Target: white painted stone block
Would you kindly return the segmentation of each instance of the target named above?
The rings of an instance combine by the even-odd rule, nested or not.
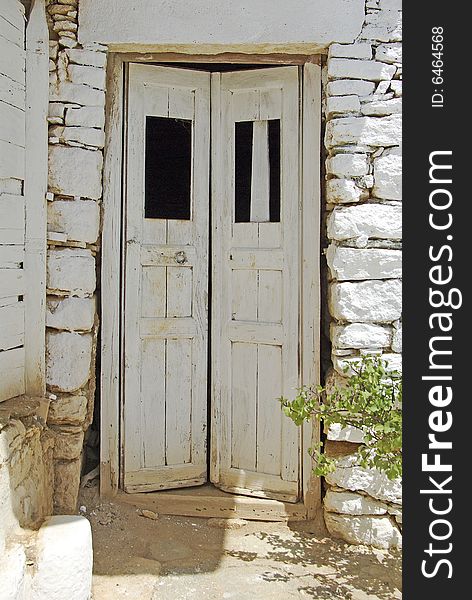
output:
[[[325,512],[325,522],[328,530],[333,537],[341,539],[351,544],[359,544],[370,545],[381,549],[398,548],[402,547],[402,537],[398,528],[388,516],[373,516],[363,515],[355,516],[338,514],[329,512]]]
[[[340,247],[332,244],[328,247],[327,254],[327,261],[333,278],[340,281],[353,280],[378,279],[401,278],[402,274],[402,253],[400,250],[380,249],[363,249]]]
[[[327,434],[327,439],[331,441],[340,441],[354,443],[362,443],[364,440],[364,434],[360,429],[350,426],[343,427],[339,424],[332,424],[329,428]]]
[[[393,324],[394,325],[392,343],[392,351],[400,353],[402,352],[402,322],[398,321]]]
[[[393,64],[394,63],[402,63],[402,43],[392,43],[390,44],[382,44],[377,47],[376,52],[376,59],[380,61]]]
[[[93,88],[101,90],[105,90],[106,77],[106,73],[105,69],[91,66],[74,64],[70,63],[68,69],[70,80],[73,84],[84,84]]]
[[[100,68],[104,68],[106,64],[106,53],[93,51],[91,50],[77,49],[67,49],[67,55],[71,63],[82,65],[87,65]]]
[[[390,87],[391,89],[394,93],[396,97],[401,97],[402,95],[402,81],[400,80],[392,80],[390,83]]]
[[[337,513],[355,515],[380,515],[388,513],[386,505],[369,497],[351,492],[338,492],[328,489],[324,499],[324,507],[326,511]]]
[[[359,205],[347,207],[336,207],[329,217],[327,225],[328,238],[340,241],[363,236],[368,238],[401,240],[402,236],[402,211],[400,205],[392,205],[367,203]]]
[[[400,11],[392,10],[381,10],[366,15],[361,35],[362,39],[367,40],[373,40],[383,42],[400,42],[402,39],[402,15]]]
[[[359,98],[357,95],[350,95],[348,96],[332,96],[328,97],[327,101],[326,110],[328,118],[338,115],[343,115],[351,113],[359,113],[361,108]]]
[[[356,203],[363,199],[367,198],[367,193],[356,185],[354,181],[347,179],[329,179],[326,184],[327,194],[327,199],[328,203],[342,204],[347,203]]]
[[[327,123],[326,130],[325,141],[327,148],[331,148],[335,146],[350,145],[364,145],[376,147],[388,147],[400,145],[402,138],[401,115],[393,115],[384,117],[349,117],[334,119]]]
[[[52,290],[57,290],[69,292],[73,295],[81,297],[92,295],[96,288],[95,260],[90,250],[70,248],[62,248],[60,249],[50,249],[48,253],[47,264],[47,287]]]
[[[76,126],[98,128],[103,128],[105,124],[105,113],[103,108],[98,106],[74,108],[68,108],[65,115],[65,124],[69,126]]]
[[[360,356],[340,357],[332,353],[333,368],[342,376],[349,377],[353,375],[354,371],[352,367],[358,365],[361,358]],[[396,371],[401,373],[402,369],[402,354],[397,354],[383,353],[382,358],[386,363],[385,367],[387,372],[392,372]],[[372,349],[364,351],[364,354],[372,353]]]
[[[390,328],[378,325],[365,323],[353,323],[345,325],[331,325],[331,340],[333,345],[337,348],[361,349],[366,348],[389,348],[392,338],[392,333]]]
[[[333,472],[326,475],[326,480],[329,485],[352,491],[361,491],[378,500],[391,503],[402,504],[402,483],[400,478],[393,480],[388,479],[386,475],[374,469],[366,469],[355,466],[357,458],[355,454],[338,459],[338,468]]]
[[[18,543],[13,543],[8,547],[6,551],[2,551],[0,557],[0,600],[28,600],[29,596],[28,589],[27,569],[25,551],[23,545]]]
[[[393,279],[384,281],[344,282],[332,284],[330,291],[330,310],[334,318],[341,321],[369,323],[390,323],[399,319],[401,315],[401,281]]]
[[[80,105],[105,107],[105,95],[104,91],[93,88],[87,85],[78,84],[66,81],[65,81],[55,85],[50,86],[50,102],[54,102],[75,103]]]
[[[393,149],[385,152],[373,161],[374,173],[374,180],[373,195],[378,198],[393,200],[402,200],[402,158],[400,149]]]
[[[56,194],[61,194],[71,196],[80,196],[92,199],[100,199],[102,190],[101,182],[103,158],[101,152],[77,148],[61,146],[49,146],[49,190]]]
[[[327,86],[327,92],[328,96],[333,96],[356,95],[360,97],[368,96],[374,92],[375,87],[375,83],[368,81],[349,79],[340,79],[338,80],[330,81]]]
[[[330,46],[328,56],[329,58],[334,57],[344,58],[367,59],[372,59],[372,48],[371,44],[365,43],[343,44],[339,44],[335,43]]]
[[[46,322],[46,326],[51,328],[70,331],[90,331],[93,327],[95,315],[95,298],[83,298],[71,297],[61,298],[50,296],[47,299]]]
[[[58,200],[48,203],[48,231],[66,233],[68,240],[81,241],[92,244],[96,242],[99,234],[100,214],[99,204],[92,200]]]
[[[89,381],[92,352],[92,334],[82,334],[70,332],[62,332],[48,331],[46,337],[46,383],[53,390],[64,392],[72,392],[84,386]]]
[[[89,600],[91,593],[93,560],[92,537],[89,521],[85,517],[68,515],[50,517],[39,530],[37,541],[38,556],[31,586],[31,600],[65,600]]]
[[[366,154],[359,154],[341,153],[327,159],[326,164],[326,169],[328,173],[342,178],[346,178],[362,176],[368,173],[369,168]]]
[[[378,100],[371,102],[364,103],[361,108],[362,114],[368,116],[386,116],[394,114],[400,114],[402,111],[402,102],[400,98],[395,98],[390,100]]]
[[[80,144],[102,148],[104,147],[105,139],[105,135],[103,130],[89,127],[62,127],[59,126],[50,128],[49,135],[57,137],[61,142],[66,143],[74,142]]]
[[[359,79],[377,82],[379,81],[392,79],[397,69],[393,65],[389,65],[382,62],[351,59],[345,58],[333,58],[328,61],[328,77],[335,79]]]

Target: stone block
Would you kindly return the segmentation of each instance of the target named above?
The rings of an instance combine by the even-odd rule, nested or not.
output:
[[[368,96],[374,92],[375,87],[375,83],[368,81],[349,79],[337,79],[339,80],[330,81],[327,86],[327,92],[329,96],[333,96],[356,95],[360,97]]]
[[[373,195],[378,198],[392,200],[402,200],[402,158],[400,149],[393,149],[385,152],[373,161],[374,175],[374,180]]]
[[[385,239],[400,240],[402,237],[402,213],[401,206],[397,205],[390,205],[369,203],[356,206],[344,207],[336,207],[328,218],[327,228],[328,238],[339,241],[361,237],[379,239]]]
[[[364,440],[364,436],[363,432],[359,429],[352,426],[343,427],[339,424],[332,424],[329,428],[327,432],[327,439],[330,441],[339,442],[362,443]]]
[[[72,200],[58,200],[48,203],[48,231],[55,232],[65,233],[68,240],[79,241],[94,244],[97,240],[99,232],[100,220],[100,209],[98,203],[92,200],[87,200],[76,199]]]
[[[329,512],[325,512],[325,523],[328,530],[333,537],[341,539],[350,544],[357,544],[368,545],[383,549],[396,548],[400,548],[402,544],[402,537],[398,528],[388,516],[373,516],[363,515],[355,516],[338,514]]]
[[[402,321],[398,321],[394,323],[392,343],[391,347],[393,352],[400,353],[402,352]]]
[[[401,145],[402,135],[401,115],[396,114],[384,117],[348,117],[333,119],[326,124],[325,144],[328,149],[338,146],[349,145],[364,145],[374,147],[389,147]]]
[[[334,116],[358,113],[360,112],[360,104],[359,97],[355,95],[351,95],[347,96],[331,96],[327,98],[327,106],[326,111],[329,119]]]
[[[102,68],[98,68],[91,66],[75,64],[70,63],[68,67],[68,72],[70,77],[70,81],[74,84],[84,84],[98,90],[105,90],[106,82],[106,70]]]
[[[372,48],[371,44],[365,43],[344,44],[340,44],[334,43],[329,48],[329,52],[328,57],[350,58],[361,59],[372,59]]]
[[[328,489],[324,499],[324,507],[327,511],[336,513],[352,515],[382,515],[387,513],[387,505],[366,496],[350,492],[338,492]]]
[[[77,49],[68,49],[67,53],[70,63],[74,63],[80,65],[86,65],[95,67],[100,68],[104,68],[106,64],[106,53],[93,51],[91,50]]]
[[[98,128],[103,128],[105,124],[105,113],[103,108],[99,106],[79,107],[74,107],[68,108],[65,115],[65,124],[68,126],[74,126]]]
[[[82,334],[70,332],[60,332],[48,331],[46,337],[46,383],[52,391],[73,392],[83,387],[88,381],[91,375],[92,347],[93,339],[91,334]]]
[[[369,170],[369,167],[366,154],[359,154],[341,153],[327,159],[326,164],[327,173],[334,175],[341,178],[348,178],[362,176],[367,174]]]
[[[56,137],[60,142],[68,144],[72,142],[71,145],[78,144],[100,148],[104,148],[105,138],[104,130],[86,127],[70,127],[57,126],[49,128],[49,137]]]
[[[331,179],[327,181],[326,189],[327,191],[327,199],[328,203],[340,204],[355,203],[368,197],[368,195],[365,190],[358,187],[354,181],[347,179]]]
[[[362,114],[368,116],[386,116],[394,114],[400,114],[402,111],[402,102],[400,98],[396,98],[389,100],[379,100],[371,102],[366,103],[362,105],[361,110]]]
[[[390,323],[399,319],[401,315],[401,281],[393,279],[384,281],[342,282],[331,285],[330,292],[330,310],[333,317],[341,321],[367,323]]]
[[[61,298],[50,296],[47,299],[46,316],[46,326],[50,328],[69,331],[90,331],[94,325],[95,313],[95,298],[85,298],[71,297]]]
[[[391,89],[394,93],[396,97],[401,97],[402,95],[402,81],[400,80],[392,80],[390,83],[390,87]]]
[[[386,80],[392,79],[396,71],[395,66],[377,61],[370,61],[345,58],[333,58],[328,61],[328,77],[332,79],[358,79],[376,82]]]
[[[53,456],[55,460],[71,460],[78,459],[82,453],[84,438],[84,430],[80,427],[69,426],[58,429],[54,428],[52,431],[54,439],[54,452]]]
[[[327,261],[333,278],[339,281],[356,280],[379,279],[401,278],[402,274],[402,252],[398,250],[382,249],[362,249],[341,247],[331,244],[327,251]]]
[[[353,323],[345,325],[331,325],[331,340],[334,347],[339,348],[354,349],[377,348],[389,348],[392,338],[392,330],[388,327],[366,323]]]
[[[56,102],[71,103],[88,106],[96,106],[105,107],[105,92],[91,87],[87,85],[73,83],[69,81],[63,81],[58,84],[50,86],[50,102]],[[70,41],[71,44],[76,45],[76,42]]]
[[[55,290],[67,292],[75,296],[84,297],[92,295],[96,288],[95,260],[90,250],[70,248],[62,248],[48,250],[47,265],[47,287],[51,290]]]
[[[348,377],[354,374],[352,366],[358,364],[362,356],[339,357],[332,354],[333,368],[341,375]],[[385,353],[381,355],[383,360],[386,362],[386,371],[391,372],[395,371],[400,373],[402,370],[402,358],[401,354]],[[366,350],[365,353],[372,351],[370,350]]]
[[[382,10],[366,14],[363,28],[361,34],[362,40],[370,40],[382,42],[402,42],[402,12],[395,10]]]
[[[87,408],[88,404],[87,397],[83,395],[60,395],[57,399],[51,401],[49,408],[48,419],[48,424],[59,425],[80,425],[85,422],[87,415]]]
[[[55,461],[54,466],[54,513],[58,515],[72,514],[76,512],[80,481],[82,459],[76,459],[72,461]]]
[[[392,64],[395,63],[402,63],[402,43],[392,43],[390,44],[382,44],[377,47],[376,52],[376,60]]]
[[[79,196],[91,199],[97,199],[101,198],[102,187],[101,183],[102,175],[103,156],[102,152],[63,146],[49,146],[49,179],[48,184],[50,192],[70,196]]]

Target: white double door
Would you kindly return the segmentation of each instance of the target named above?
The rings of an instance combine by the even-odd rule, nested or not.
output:
[[[159,490],[199,485],[210,481],[225,491],[296,502],[300,492],[300,437],[298,429],[283,415],[278,397],[293,394],[299,383],[299,95],[297,66],[216,73],[131,63],[129,70],[125,188],[124,334],[123,483],[127,492]]]

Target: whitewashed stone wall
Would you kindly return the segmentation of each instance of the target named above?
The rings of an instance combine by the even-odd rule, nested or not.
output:
[[[47,388],[55,397],[50,405],[48,424],[55,438],[54,457],[55,490],[54,505],[56,514],[75,511],[82,464],[84,433],[92,421],[95,389],[95,360],[98,320],[96,308],[97,260],[100,226],[105,113],[106,48],[98,44],[82,47],[77,42],[78,0],[49,0],[47,8],[50,33],[50,74],[48,220],[46,371]]]
[[[401,368],[401,99],[402,92],[401,5],[400,0],[367,0],[365,21],[360,34],[353,44],[332,44],[329,50],[327,66],[325,146],[328,154],[326,162],[327,260],[329,272],[328,301],[331,317],[332,369],[328,377],[328,386],[343,381],[344,367],[364,353],[382,353],[393,369]],[[363,439],[359,431],[332,427],[328,433],[327,452],[340,457],[339,468],[326,478],[325,521],[330,533],[352,543],[365,543],[381,547],[401,546],[401,485],[399,481],[392,482],[378,473],[352,466],[352,452]]]

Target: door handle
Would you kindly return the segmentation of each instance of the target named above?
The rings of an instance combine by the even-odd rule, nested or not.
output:
[[[187,261],[187,256],[185,252],[183,251],[179,251],[175,253],[174,258],[176,263],[179,264],[185,264]]]

